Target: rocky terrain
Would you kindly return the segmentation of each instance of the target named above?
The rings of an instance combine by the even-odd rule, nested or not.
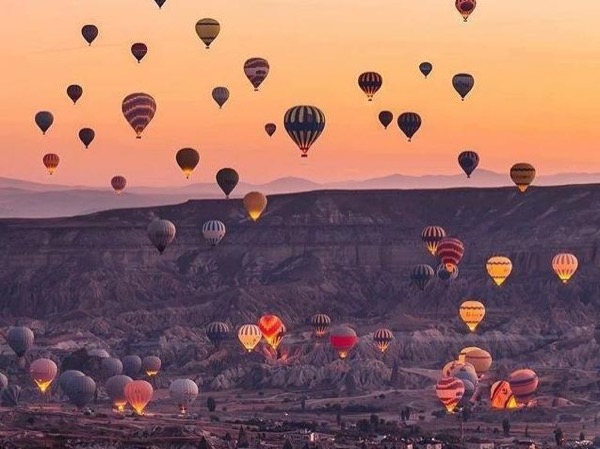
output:
[[[598,396],[595,377],[600,351],[595,331],[600,309],[600,185],[533,187],[522,195],[514,188],[395,191],[326,191],[270,196],[268,209],[258,223],[248,222],[240,200],[200,200],[172,206],[107,211],[74,218],[0,221],[0,332],[15,324],[29,325],[36,333],[36,346],[28,357],[49,356],[57,360],[83,348],[105,348],[114,356],[156,354],[162,358],[164,386],[172,376],[185,375],[200,382],[202,390],[277,388],[360,390],[431,388],[439,369],[465,346],[482,346],[494,355],[496,375],[502,376],[519,367],[531,367],[542,375],[541,393],[551,395],[569,385],[569,399]],[[435,281],[422,293],[409,282],[410,269],[417,263],[437,264],[420,242],[422,228],[436,223],[464,242],[466,250],[456,282]],[[283,319],[289,331],[282,344],[281,358],[275,359],[263,348],[247,356],[234,337],[218,350],[206,340],[204,325],[218,319],[234,327],[257,320],[263,313],[275,313]],[[353,325],[362,339],[347,361],[338,361],[327,340],[316,342],[307,323],[312,313],[327,313],[334,322]],[[170,219],[177,227],[177,238],[161,257],[146,236],[146,226],[155,217]],[[488,312],[476,335],[470,335],[458,316],[458,305],[465,299],[483,300]],[[570,251],[579,258],[580,268],[568,285],[561,285],[549,263],[556,252]],[[486,275],[485,262],[493,254],[508,255],[514,262],[513,274],[500,289]],[[211,218],[225,222],[228,233],[218,247],[211,249],[201,236],[201,225]],[[383,325],[394,331],[396,338],[384,356],[376,352],[372,344],[372,332]],[[15,355],[3,344],[0,357],[0,370],[11,372]]]

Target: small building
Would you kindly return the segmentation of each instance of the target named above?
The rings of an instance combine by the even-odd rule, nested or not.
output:
[[[484,440],[479,440],[477,441],[469,441],[465,443],[465,445],[466,449],[495,449],[495,443],[490,441]]]

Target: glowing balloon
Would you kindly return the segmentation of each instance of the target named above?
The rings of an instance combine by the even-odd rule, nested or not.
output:
[[[383,353],[387,350],[391,342],[393,341],[394,337],[393,333],[389,329],[381,328],[374,332],[373,336],[373,340],[378,350]]]
[[[475,331],[477,327],[483,319],[485,315],[485,306],[481,302],[469,300],[462,303],[459,310],[460,316],[472,333]]]
[[[355,331],[351,328],[347,326],[338,326],[330,331],[330,342],[335,351],[337,351],[340,358],[343,359],[347,358],[348,354],[354,347],[358,342],[358,337]]]
[[[442,402],[448,413],[452,413],[456,408],[464,395],[465,389],[463,382],[459,379],[452,377],[447,377],[440,379],[436,386],[436,392],[438,399]]]
[[[512,270],[512,264],[511,260],[507,257],[503,256],[494,256],[489,258],[486,264],[486,269],[489,275],[498,286],[501,286],[509,276]]]
[[[266,208],[267,206],[267,197],[263,194],[259,192],[249,192],[243,199],[243,203],[246,210],[251,219],[256,222],[260,217]]]
[[[45,393],[52,383],[56,376],[58,371],[58,367],[52,360],[45,358],[41,358],[32,362],[29,369],[30,375],[33,381],[34,381],[41,393]]]
[[[329,316],[324,314],[314,314],[311,319],[311,325],[313,328],[317,337],[323,337],[327,332],[331,323],[331,320]]]
[[[46,168],[47,169],[49,174],[52,175],[55,171],[59,164],[60,160],[59,156],[53,153],[49,153],[43,156],[43,163]]]
[[[536,177],[536,171],[532,164],[526,163],[517,163],[511,167],[510,174],[511,179],[517,186],[522,193],[526,191]]]
[[[152,399],[154,390],[151,384],[143,380],[135,380],[125,385],[124,389],[124,393],[128,403],[131,405],[138,415],[143,415],[145,408]]]
[[[578,260],[576,256],[572,254],[568,253],[560,253],[555,256],[552,260],[552,267],[554,271],[561,281],[561,282],[566,284],[577,270],[578,266]]]
[[[262,334],[261,330],[257,325],[251,324],[247,324],[242,326],[241,326],[238,332],[238,338],[241,343],[248,352],[254,351],[254,349],[262,339]]]

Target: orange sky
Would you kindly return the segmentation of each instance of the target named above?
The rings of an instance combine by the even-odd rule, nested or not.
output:
[[[4,155],[0,176],[66,184],[106,185],[115,173],[126,176],[130,185],[183,185],[187,182],[174,161],[175,151],[188,145],[200,151],[201,161],[191,180],[211,182],[217,169],[233,165],[247,182],[264,182],[281,176],[297,176],[319,181],[360,179],[391,174],[457,173],[456,155],[465,148],[478,151],[482,167],[505,173],[516,160],[534,163],[541,174],[569,171],[600,172],[600,125],[600,25],[600,1],[580,0],[575,7],[565,0],[482,0],[468,22],[464,24],[452,0],[202,0],[168,0],[161,11],[152,0],[4,0],[0,17],[2,64],[0,91],[0,139]],[[306,163],[281,125],[285,109],[297,104],[312,104],[322,109],[328,118],[325,131],[310,151]],[[158,103],[157,114],[139,141],[123,117],[120,106],[124,96],[136,91],[150,93]],[[394,123],[385,132],[376,119],[381,109],[419,112],[424,123],[410,145]],[[241,70],[244,60],[254,56],[267,58],[272,72],[256,93]],[[219,20],[223,29],[209,51],[194,33],[195,21],[206,16]],[[370,104],[357,85],[357,75],[370,69],[383,75],[384,85]],[[463,103],[451,86],[451,77],[459,71],[474,74],[476,86]],[[56,122],[44,137],[32,120],[38,110],[52,110]],[[50,180],[40,160],[46,152],[57,152],[62,160],[57,172]],[[221,112],[210,96],[213,86],[228,86],[232,96]],[[86,22],[98,25],[101,34],[89,48],[79,33]],[[149,54],[139,65],[130,54],[130,45],[138,40],[148,44]],[[77,131],[86,125],[95,129],[96,139],[87,151],[78,140]],[[75,107],[66,96],[65,89],[71,83],[82,84],[85,93]],[[429,59],[435,68],[426,81],[417,70],[419,62]],[[262,126],[271,120],[279,126],[275,135],[269,139]]]

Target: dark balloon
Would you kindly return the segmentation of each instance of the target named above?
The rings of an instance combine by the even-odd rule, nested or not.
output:
[[[138,62],[139,63],[140,63],[147,53],[148,49],[145,43],[134,43],[131,47],[131,52]]]
[[[415,133],[419,130],[422,122],[421,117],[417,113],[411,112],[405,112],[400,115],[397,120],[398,125],[400,129],[407,137],[409,142],[410,142]]]
[[[324,130],[326,121],[324,113],[318,107],[307,105],[300,105],[288,109],[284,116],[284,126],[287,132],[290,137],[298,147],[302,153],[301,157],[307,157],[307,153],[312,145],[319,137]]]
[[[206,330],[206,334],[208,338],[214,345],[218,347],[220,343],[228,339],[230,334],[230,328],[226,323],[222,322],[213,322],[208,324]]]
[[[358,84],[362,91],[367,95],[368,101],[372,101],[374,95],[382,86],[383,80],[381,75],[375,72],[366,72],[359,75]]]
[[[191,174],[198,164],[200,159],[198,151],[192,148],[184,148],[179,150],[176,154],[176,161],[179,166],[188,180]]]
[[[455,75],[452,80],[453,87],[460,95],[462,100],[464,101],[464,99],[474,86],[475,81],[472,75],[464,73],[460,73]]]
[[[135,132],[137,139],[140,139],[144,130],[152,120],[155,115],[157,108],[156,102],[151,95],[144,93],[134,93],[125,97],[122,103],[122,112],[127,121]]]
[[[274,134],[277,128],[275,124],[273,123],[267,123],[265,126],[265,130],[266,132],[269,136],[270,137]]]
[[[159,9],[163,7],[162,6],[166,3],[166,0],[154,0],[157,5],[158,5]]]
[[[72,100],[74,104],[80,99],[83,93],[83,90],[81,86],[77,85],[73,84],[75,85],[69,85],[66,90],[68,97]]]
[[[239,175],[234,169],[230,168],[223,168],[216,173],[216,178],[217,183],[225,194],[228,199],[230,194],[234,189],[239,181]]]
[[[118,175],[114,176],[111,180],[111,185],[114,190],[119,194],[124,190],[127,184],[126,178],[122,176]]]
[[[94,25],[86,25],[82,27],[81,32],[82,35],[88,44],[91,46],[92,42],[97,38],[98,34],[98,28]]]
[[[432,64],[429,62],[422,62],[419,66],[420,73],[421,72],[424,76],[426,79],[429,74],[430,74],[433,68]]]
[[[469,15],[475,10],[476,6],[476,0],[455,0],[455,6],[456,8],[462,16],[465,22],[467,22]]]
[[[384,127],[384,129],[387,129],[388,125],[392,123],[393,119],[393,113],[389,111],[381,111],[378,116],[380,122]]]
[[[466,174],[469,179],[473,171],[477,168],[479,161],[479,157],[477,153],[472,151],[463,151],[458,157],[458,162],[461,167]]]
[[[54,120],[53,113],[46,111],[39,111],[35,116],[35,122],[45,136],[46,131],[52,126]]]
[[[93,129],[89,128],[82,128],[79,132],[79,138],[83,144],[84,144],[86,149],[87,149],[94,139],[95,137],[95,133]]]
[[[421,264],[416,266],[413,270],[411,274],[411,279],[414,284],[423,292],[435,275],[434,269],[430,266],[425,264]]]

